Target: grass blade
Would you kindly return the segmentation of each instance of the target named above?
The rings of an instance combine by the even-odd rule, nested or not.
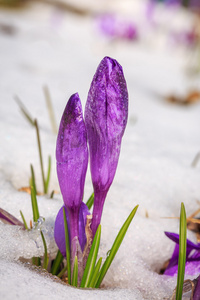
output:
[[[68,283],[71,284],[71,273],[70,256],[70,251],[69,236],[67,222],[65,210],[64,206],[63,208],[63,214],[64,222],[65,236],[66,252],[67,265],[68,275]]]
[[[100,285],[108,270],[119,248],[125,235],[128,228],[138,208],[138,204],[132,211],[124,223],[119,232],[113,244],[108,256],[107,257],[100,271],[100,275],[97,282],[95,287],[98,288]]]
[[[28,111],[24,105],[21,101],[18,96],[14,96],[14,98],[17,103],[18,104],[20,109],[22,113],[29,123],[33,126],[35,126],[34,121],[34,119],[33,119]]]
[[[53,190],[50,195],[50,199],[53,199],[55,191]]]
[[[66,265],[57,276],[57,277],[61,278],[67,270],[68,268],[68,266]]]
[[[31,188],[31,201],[32,205],[33,219],[34,223],[35,221],[36,223],[39,218],[39,211],[38,206],[37,199],[36,195],[35,190],[32,185]]]
[[[58,250],[57,255],[54,261],[51,269],[51,273],[54,275],[57,275],[61,264],[63,260],[63,257],[60,251],[61,250]]]
[[[200,159],[200,152],[198,152],[193,160],[191,165],[192,167],[196,167]]]
[[[182,299],[182,295],[184,278],[185,271],[186,253],[186,234],[187,228],[186,215],[185,208],[183,203],[181,203],[180,223],[179,232],[179,251],[178,270],[177,282],[176,295],[176,300],[180,300]]]
[[[89,210],[90,210],[93,205],[94,201],[94,193],[92,193],[90,197],[86,203],[87,206]]]
[[[78,261],[77,256],[75,256],[74,265],[72,279],[72,286],[78,287],[77,286],[78,282]]]
[[[33,165],[32,164],[30,165],[31,171],[31,187],[32,185],[35,191],[36,196],[37,194],[37,192],[35,180],[35,175]]]
[[[95,267],[94,271],[92,275],[91,281],[89,283],[88,287],[94,288],[98,280],[100,273],[99,271],[101,266],[102,261],[102,257],[100,257]]]
[[[48,165],[47,178],[45,182],[45,188],[47,194],[48,191],[49,184],[51,169],[51,156],[49,156],[48,159]]]
[[[99,248],[101,233],[101,225],[99,225],[94,238],[90,251],[86,264],[86,266],[83,275],[80,287],[88,287],[89,283],[91,280],[95,266],[98,252]]]
[[[53,133],[57,134],[58,130],[57,125],[55,118],[55,116],[52,103],[48,87],[46,86],[43,87],[43,88],[46,101],[46,103],[48,110],[50,120]]]
[[[23,214],[21,210],[20,209],[20,214],[23,221],[24,226],[26,230],[30,230],[29,229],[27,225],[26,221]]]
[[[40,232],[42,237],[44,248],[44,257],[43,268],[46,269],[47,269],[48,265],[49,257],[48,259],[47,247],[43,232],[42,231]]]
[[[41,261],[40,257],[33,257],[32,260],[32,264],[37,266],[41,266]]]
[[[46,182],[44,172],[43,162],[42,153],[40,138],[39,129],[37,121],[37,119],[35,119],[34,124],[35,124],[37,139],[39,153],[40,163],[41,170],[42,176],[43,186],[44,194],[46,194]]]

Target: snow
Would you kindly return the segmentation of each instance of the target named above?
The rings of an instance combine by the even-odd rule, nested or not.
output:
[[[0,298],[5,300],[14,299],[43,299],[62,299],[67,296],[73,299],[141,299],[166,299],[170,297],[176,285],[176,278],[159,275],[158,272],[173,251],[174,244],[164,236],[164,231],[179,232],[179,220],[164,217],[178,217],[180,212],[180,203],[184,202],[188,216],[199,208],[200,186],[200,164],[195,168],[191,167],[192,160],[200,148],[200,104],[196,103],[190,106],[180,106],[167,102],[163,97],[172,93],[183,95],[193,88],[200,88],[199,77],[188,77],[186,73],[190,60],[188,52],[179,46],[175,48],[168,41],[169,27],[153,32],[144,25],[140,41],[135,43],[105,40],[96,31],[94,16],[89,12],[97,10],[88,0],[83,9],[91,9],[85,17],[59,10],[52,5],[38,4],[27,4],[25,8],[14,10],[0,9],[0,23],[14,26],[15,32],[11,35],[0,32],[1,56],[0,60],[1,88],[0,133],[0,206],[21,220],[20,209],[28,223],[32,218],[30,194],[17,190],[29,184],[30,170],[30,162],[34,165],[38,189],[42,192],[42,183],[40,171],[35,129],[30,126],[21,114],[13,96],[18,95],[33,117],[38,119],[40,130],[45,168],[46,170],[48,154],[52,156],[52,172],[49,192],[54,189],[59,191],[55,167],[55,148],[56,136],[52,132],[42,88],[48,84],[58,124],[66,103],[72,93],[78,92],[84,107],[92,78],[101,59],[107,55],[117,59],[123,67],[129,91],[129,120],[123,140],[119,163],[115,179],[106,199],[102,221],[102,236],[100,254],[105,258],[119,229],[135,205],[139,204],[139,209],[131,224],[126,236],[112,265],[103,282],[103,288],[99,290],[83,290],[70,287],[55,281],[47,274],[41,274],[23,261],[32,257],[42,255],[44,250],[38,229],[28,232],[16,227],[0,223]],[[55,256],[56,248],[53,238],[53,226],[56,215],[62,204],[61,194],[57,193],[52,200],[47,196],[38,196],[40,215],[46,219],[42,225],[51,257]],[[175,27],[181,24],[191,24],[191,16],[181,11],[180,18],[176,18]],[[88,171],[85,188],[85,201],[90,196],[92,189],[89,171]],[[188,231],[188,238],[196,242],[195,234]],[[104,4],[99,5],[99,11],[104,11]],[[144,2],[140,8],[140,15],[144,8]],[[128,5],[126,0],[123,13]],[[118,11],[121,7],[118,0]],[[143,16],[139,19],[142,25]],[[157,18],[159,24],[163,21]]]

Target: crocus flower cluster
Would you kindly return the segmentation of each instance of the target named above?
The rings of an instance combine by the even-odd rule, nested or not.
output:
[[[81,273],[84,268],[84,257],[85,249],[88,244],[88,235],[85,230],[88,219],[91,218],[91,229],[89,225],[90,234],[93,238],[100,222],[105,199],[109,189],[113,181],[117,166],[119,157],[122,137],[126,126],[128,114],[128,95],[126,83],[122,68],[117,61],[106,56],[99,65],[92,81],[87,100],[85,110],[85,121],[84,121],[81,103],[78,93],[72,95],[69,100],[64,111],[60,124],[57,140],[56,152],[57,166],[57,172],[61,193],[62,193],[68,226],[70,239],[71,263],[73,267],[74,256],[78,256],[79,272]],[[90,156],[90,164],[91,174],[94,191],[94,202],[93,215],[89,217],[90,213],[86,205],[82,202],[83,198],[84,186],[88,162],[88,156]],[[66,256],[63,211],[63,206],[58,213],[55,223],[55,230],[54,232],[55,240],[63,256]]]
[[[200,274],[200,243],[196,244],[187,239],[186,253],[186,257],[185,274],[192,275]],[[166,275],[173,276],[177,274],[178,270],[178,266],[179,248],[179,235],[174,233],[166,232],[165,231],[166,236],[176,243],[172,256],[166,269],[164,273]]]

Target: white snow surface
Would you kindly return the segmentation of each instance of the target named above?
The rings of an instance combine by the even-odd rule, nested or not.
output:
[[[44,250],[38,230],[24,231],[18,227],[0,223],[0,298],[5,300],[14,299],[95,299],[169,299],[176,285],[176,278],[159,275],[158,271],[172,254],[174,244],[164,235],[164,231],[179,232],[179,219],[163,217],[178,217],[180,213],[180,204],[184,202],[188,216],[199,208],[200,192],[200,164],[195,168],[191,168],[191,162],[200,148],[200,102],[189,106],[180,106],[166,102],[163,97],[172,93],[183,95],[193,88],[200,89],[199,77],[188,77],[185,72],[191,59],[189,52],[168,43],[167,31],[152,33],[142,21],[144,16],[140,18],[141,37],[138,42],[109,41],[98,34],[95,25],[95,16],[91,13],[81,16],[37,2],[16,10],[0,9],[0,24],[12,25],[15,30],[13,35],[0,31],[1,96],[0,123],[0,206],[21,220],[20,209],[28,222],[32,219],[31,199],[29,194],[19,191],[20,187],[28,186],[30,175],[30,162],[34,165],[38,189],[42,192],[42,185],[35,129],[31,127],[21,113],[12,96],[18,95],[33,117],[37,117],[40,127],[44,164],[46,170],[48,154],[52,155],[52,171],[49,191],[54,189],[59,191],[55,165],[55,152],[56,136],[52,132],[42,87],[48,84],[56,117],[58,124],[68,99],[73,93],[78,92],[84,108],[91,80],[101,59],[105,56],[110,56],[118,60],[123,67],[129,93],[129,120],[122,143],[120,158],[115,178],[106,200],[102,220],[102,235],[100,253],[105,258],[121,226],[134,206],[139,204],[139,208],[130,226],[123,242],[103,282],[103,287],[99,290],[83,290],[73,288],[55,281],[49,276],[34,270],[21,261],[36,256],[43,256]],[[47,243],[50,256],[54,256],[57,250],[53,237],[53,228],[56,215],[63,202],[59,192],[52,200],[47,196],[38,196],[39,211],[45,222],[41,224]],[[88,167],[84,196],[85,202],[93,191]],[[176,19],[185,24],[190,24],[191,16],[181,12]],[[195,235],[188,231],[188,236],[192,241],[196,241]],[[146,3],[141,1],[140,15]]]

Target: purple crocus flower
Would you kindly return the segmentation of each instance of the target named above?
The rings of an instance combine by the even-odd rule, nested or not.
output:
[[[98,27],[103,34],[111,38],[117,38],[127,40],[137,40],[138,38],[138,31],[136,25],[131,21],[121,19],[117,16],[112,14],[106,14],[99,16],[97,19]]]
[[[94,235],[98,226],[100,223],[104,202],[109,188],[113,181],[117,166],[119,157],[122,137],[126,126],[128,114],[128,95],[126,83],[122,68],[117,61],[106,56],[100,63],[95,74],[91,84],[85,109],[85,121],[87,132],[89,145],[91,174],[94,190],[94,203],[93,216],[91,228]]]
[[[57,139],[56,155],[57,163],[57,174],[62,195],[65,206],[66,207],[70,231],[71,254],[72,262],[77,252],[80,247],[78,242],[83,239],[80,235],[79,226],[79,212],[82,202],[85,178],[88,162],[88,154],[86,130],[83,118],[81,104],[78,93],[76,93],[70,97],[63,114],[61,121]],[[57,224],[62,223],[62,217],[60,212],[57,218]],[[59,231],[56,226],[55,235],[55,240],[58,240]]]
[[[193,300],[199,300],[200,298],[200,274],[195,280],[196,282],[193,296]]]
[[[196,244],[187,239],[186,253],[186,257],[185,274],[192,275],[199,274],[200,272],[200,243]],[[178,270],[178,266],[179,248],[179,235],[174,233],[166,232],[165,231],[166,236],[176,243],[173,254],[167,267],[164,273],[166,275],[173,276],[177,274]]]

